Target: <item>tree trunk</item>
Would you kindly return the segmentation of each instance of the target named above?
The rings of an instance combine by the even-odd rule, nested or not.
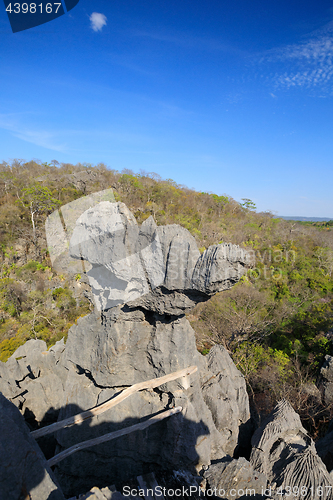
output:
[[[36,227],[34,219],[34,214],[37,212],[33,210],[31,205],[30,209],[31,213],[31,218],[33,233],[33,241],[35,249],[35,258],[37,261],[38,257],[38,247],[36,231]]]

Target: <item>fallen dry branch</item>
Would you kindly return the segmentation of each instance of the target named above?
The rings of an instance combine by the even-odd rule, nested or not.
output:
[[[116,397],[98,406],[86,411],[50,425],[31,432],[31,435],[36,438],[55,432],[63,428],[78,424],[82,422],[106,411],[118,404],[136,392],[146,389],[154,388],[178,378],[184,378],[186,388],[188,387],[186,378],[197,371],[197,366],[192,366],[164,376],[135,384],[124,390]]]
[[[49,466],[53,466],[74,453],[89,447],[109,441],[128,434],[138,430],[142,430],[146,428],[155,423],[159,422],[164,419],[170,416],[182,411],[182,407],[177,407],[154,416],[149,419],[145,421],[123,429],[106,434],[102,436],[79,443],[67,449],[56,455],[47,462]]]

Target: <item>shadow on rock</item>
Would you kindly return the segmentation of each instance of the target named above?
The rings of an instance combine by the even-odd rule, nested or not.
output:
[[[131,478],[158,470],[172,470],[176,463],[180,469],[187,469],[196,472],[195,467],[198,463],[199,457],[196,448],[200,440],[203,444],[209,433],[209,429],[202,421],[198,423],[186,418],[182,413],[178,413],[141,431],[136,431],[127,435],[76,452],[53,467],[55,475],[65,495],[70,497],[85,493],[94,486],[101,488],[113,484],[119,487]],[[159,413],[155,412],[144,418],[125,418],[120,421],[112,421],[108,415],[108,421],[103,420],[104,414],[85,421],[82,423],[56,432],[55,437],[57,443],[56,454],[78,443],[138,424]],[[83,409],[72,403],[61,410],[59,418],[65,418],[80,413]]]
[[[52,472],[48,466],[45,458],[35,441],[30,434],[29,430],[24,421],[24,419],[17,408],[0,393],[0,426],[1,430],[0,451],[1,462],[0,471],[0,500],[22,500],[28,498],[32,500],[64,500],[64,496],[58,487],[57,482]]]

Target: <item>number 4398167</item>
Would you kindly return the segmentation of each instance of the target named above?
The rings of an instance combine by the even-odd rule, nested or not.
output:
[[[6,9],[7,12],[12,13],[32,13],[30,14],[39,13],[44,13],[42,12],[50,13],[54,12],[56,15],[62,3],[47,3],[46,5],[42,3],[38,4],[34,3],[14,3],[12,9],[12,3],[9,3]]]

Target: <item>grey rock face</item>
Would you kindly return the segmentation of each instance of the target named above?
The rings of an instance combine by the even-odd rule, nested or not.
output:
[[[267,478],[263,473],[255,472],[252,466],[245,458],[242,457],[236,460],[228,459],[209,466],[208,470],[204,473],[204,477],[207,479],[208,487],[212,490],[216,491],[216,495],[225,498],[230,495],[230,492],[235,493],[231,496],[236,499],[243,497],[249,497],[253,498],[256,495],[261,496],[266,489],[267,485]]]
[[[31,436],[22,416],[16,407],[10,402],[0,393],[0,427],[1,431],[0,446],[0,500],[16,500],[26,498],[33,500],[39,500],[43,499],[54,500],[64,500],[64,496],[58,487],[52,472],[47,466],[46,460],[35,441]]]
[[[237,445],[239,434],[239,426],[248,422],[249,416],[248,395],[244,378],[235,365],[224,347],[220,345],[215,345],[210,351],[206,358],[207,360],[208,377],[202,379],[202,391],[204,400],[211,412],[216,428],[226,438],[226,445],[223,447],[227,454],[232,455]],[[209,374],[214,374],[213,379]]]
[[[252,438],[252,451],[250,461],[255,471],[261,472],[266,475],[269,481],[275,485],[274,498],[279,498],[278,492],[285,491],[288,487],[301,490],[302,486],[306,488],[303,492],[306,499],[314,498],[319,499],[321,487],[329,499],[333,498],[332,490],[333,484],[325,466],[317,454],[313,441],[302,426],[299,417],[287,401],[281,400],[266,421],[255,433]]]
[[[212,245],[201,255],[196,264],[192,278],[193,288],[206,294],[211,295],[217,292],[231,288],[234,284],[238,282],[241,277],[244,273],[244,267],[251,264],[251,257],[245,250],[235,245],[229,244]]]

